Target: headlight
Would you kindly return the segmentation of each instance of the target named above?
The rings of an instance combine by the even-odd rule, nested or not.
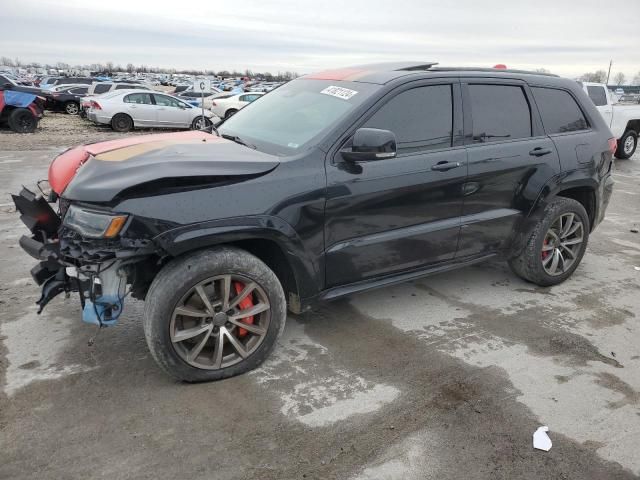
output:
[[[83,209],[72,205],[69,208],[64,218],[64,225],[69,227],[75,230],[85,237],[94,238],[113,238],[120,232],[128,217],[127,215],[111,215]]]

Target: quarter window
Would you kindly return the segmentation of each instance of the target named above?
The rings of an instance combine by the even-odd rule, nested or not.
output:
[[[496,142],[530,137],[532,133],[531,111],[523,90],[520,86],[498,85],[487,85],[471,84],[469,88],[473,126],[473,141],[477,143]]]
[[[145,104],[152,105],[151,95],[148,93],[134,93],[125,96],[123,101],[126,103]]]
[[[580,108],[572,96],[566,91],[550,88],[534,87],[532,89],[535,100],[541,115],[542,121],[547,134],[551,134],[564,133],[589,129],[589,125],[584,116]]]
[[[451,147],[452,143],[453,115],[452,91],[450,85],[436,85],[416,88],[399,93],[383,106],[365,123],[364,127],[391,130],[396,136],[398,152],[405,153]]]
[[[587,86],[587,91],[589,96],[596,106],[603,106],[607,105],[607,96],[605,88],[600,86]]]

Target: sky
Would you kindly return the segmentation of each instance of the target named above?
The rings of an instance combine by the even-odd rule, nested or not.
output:
[[[589,71],[607,68],[613,59],[612,76],[621,70],[629,80],[640,72],[640,0],[619,0],[612,2],[597,0],[381,0],[202,0],[181,2],[173,0],[0,0],[0,56],[17,57],[26,62],[84,64],[108,62],[185,69],[292,71],[302,74],[324,69],[388,61],[434,61],[446,66],[473,66],[490,67],[500,62],[511,68],[533,69],[545,68],[554,73],[573,78]]]

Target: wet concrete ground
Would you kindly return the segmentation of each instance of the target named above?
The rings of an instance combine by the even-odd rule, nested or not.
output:
[[[548,289],[527,284],[513,275],[504,262],[497,261],[331,303],[311,314],[289,317],[285,334],[272,358],[262,368],[242,376],[211,384],[186,385],[166,377],[155,365],[146,348],[141,323],[142,303],[129,301],[119,326],[101,331],[92,347],[87,343],[97,330],[82,323],[76,298],[54,300],[40,317],[33,304],[40,294],[27,273],[33,262],[16,244],[25,229],[11,210],[8,194],[44,176],[55,150],[23,152],[0,151],[0,362],[0,478],[25,479],[301,479],[625,479],[640,476],[640,235],[629,230],[640,225],[640,156],[617,163],[616,190],[606,220],[592,236],[588,252],[576,274],[563,285]],[[549,426],[553,447],[548,453],[532,449],[532,434],[540,424]]]

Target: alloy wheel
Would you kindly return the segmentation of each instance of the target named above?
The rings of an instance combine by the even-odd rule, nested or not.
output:
[[[260,285],[248,278],[233,273],[209,278],[192,287],[177,304],[173,312],[170,324],[170,336],[173,347],[182,360],[194,367],[202,369],[215,370],[228,367],[242,361],[252,354],[263,342],[267,333],[270,320],[271,310],[267,295]]]
[[[78,114],[79,109],[77,104],[73,103],[70,103],[66,105],[66,112],[71,115],[75,115]]]
[[[573,213],[565,213],[560,216],[552,223],[543,240],[542,253],[542,265],[546,273],[553,276],[561,275],[569,270],[578,257],[584,238],[584,225],[580,217]]]
[[[629,135],[625,140],[623,146],[624,154],[629,155],[633,152],[635,145],[636,140],[635,139],[633,135]]]

